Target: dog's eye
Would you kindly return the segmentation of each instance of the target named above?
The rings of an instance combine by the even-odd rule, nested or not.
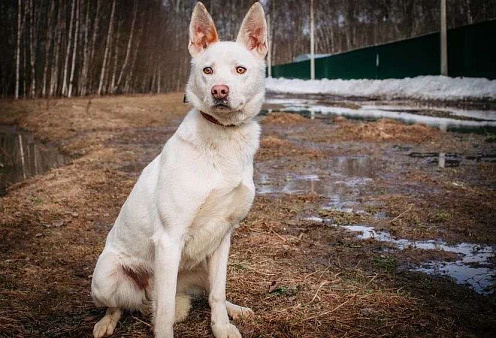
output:
[[[204,73],[208,75],[213,74],[213,69],[210,67],[205,67],[203,70]]]
[[[241,66],[237,66],[239,67],[236,67],[236,72],[239,74],[244,74],[246,72],[246,68]]]

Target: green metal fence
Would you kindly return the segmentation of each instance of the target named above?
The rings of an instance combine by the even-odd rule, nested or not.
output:
[[[433,33],[417,37],[386,44],[363,48],[322,58],[315,59],[315,78],[340,79],[379,79],[412,77],[422,75],[440,75],[440,33]],[[496,79],[496,20],[492,20],[448,30],[448,71],[450,76],[481,77]],[[310,79],[310,60],[278,65],[272,67],[272,77]]]

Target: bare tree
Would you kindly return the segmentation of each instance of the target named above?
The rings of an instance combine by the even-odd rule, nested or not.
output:
[[[34,0],[30,0],[28,6],[29,4],[30,31],[29,29],[30,35],[30,58],[31,78],[30,93],[31,97],[34,97],[36,92],[36,70],[35,66],[36,58],[37,46],[36,31],[35,33],[36,24],[35,17]]]
[[[67,96],[71,97],[72,93],[73,83],[75,70],[76,66],[77,46],[78,46],[79,26],[79,20],[80,4],[79,0],[76,0],[76,19],[75,28],[74,41],[74,45],[72,59],[71,72],[69,82],[69,86]]]
[[[76,6],[76,0],[72,0],[70,23],[69,27],[68,36],[68,41],[67,46],[63,71],[63,81],[62,94],[66,96],[68,85],[67,80],[68,70],[69,60],[72,44],[72,31],[73,25]]]
[[[20,77],[20,55],[21,41],[22,29],[21,31],[22,25],[22,4],[21,0],[18,0],[17,21],[17,40],[16,51],[16,70],[15,95],[15,99],[19,99]]]
[[[109,52],[109,46],[111,41],[113,29],[113,25],[115,10],[115,5],[116,1],[114,0],[113,0],[112,4],[112,8],[109,22],[109,26],[107,35],[106,40],[104,55],[103,61],[100,74],[100,79],[98,88],[97,95],[101,95],[103,87],[104,77],[106,73],[107,60]]]
[[[47,92],[47,88],[48,70],[50,62],[49,61],[50,52],[52,44],[53,39],[51,38],[53,33],[53,29],[52,20],[54,13],[55,1],[50,1],[50,7],[48,13],[47,22],[47,26],[45,40],[45,45],[44,66],[42,82],[42,96],[46,96]]]
[[[133,20],[132,20],[130,33],[127,45],[125,57],[115,88],[113,88],[113,92],[114,92],[120,87],[124,72],[127,70],[127,66],[129,61],[129,58],[131,53],[131,49],[133,41],[135,25],[138,11],[138,0],[134,0]]]

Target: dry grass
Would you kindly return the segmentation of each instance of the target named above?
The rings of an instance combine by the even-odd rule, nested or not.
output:
[[[256,158],[260,160],[264,160],[276,157],[290,157],[294,156],[298,158],[308,158],[306,159],[317,158],[323,155],[321,151],[317,149],[311,149],[304,147],[298,145],[287,140],[282,139],[274,136],[268,136],[261,139],[259,152],[257,154]]]
[[[387,194],[375,196],[373,200],[381,203],[383,209],[388,212],[392,219],[377,224],[378,228],[386,229],[396,236],[404,238],[427,239],[443,237],[450,241],[474,241],[484,243],[496,243],[496,230],[493,225],[496,217],[496,195],[495,191],[451,186],[449,195],[444,192],[430,194],[427,198],[419,194],[409,196],[401,194]]]
[[[267,115],[262,121],[262,123],[267,124],[293,124],[298,123],[305,122],[309,121],[302,116],[297,114],[280,112],[272,112]]]
[[[387,119],[383,119],[373,122],[355,124],[357,123],[350,123],[346,120],[338,119],[339,127],[338,132],[342,139],[370,141],[389,141],[415,143],[419,143],[431,141],[440,138],[440,134],[439,130],[425,125],[420,124],[406,125],[394,120]]]
[[[371,141],[378,141],[376,140],[388,141],[393,140],[414,143],[426,142],[439,137],[439,130],[428,126],[419,124],[409,125],[405,125],[400,122],[386,119],[382,119],[372,123],[362,124],[355,128],[348,126],[342,126],[342,133],[346,134],[350,134],[354,133],[364,140]],[[353,139],[357,139],[355,135]]]
[[[97,257],[103,248],[105,237],[142,168],[157,154],[187,109],[181,102],[182,94],[171,95],[99,98],[92,99],[89,112],[87,99],[68,99],[51,101],[49,111],[45,109],[46,101],[0,102],[2,123],[15,122],[36,134],[38,138],[57,145],[73,160],[67,165],[16,185],[0,201],[0,279],[1,283],[0,336],[90,336],[93,325],[104,312],[94,308],[89,295],[91,276]],[[405,272],[396,266],[376,265],[376,259],[392,260],[403,258],[387,251],[377,242],[359,242],[350,234],[318,222],[300,220],[301,214],[317,214],[326,198],[312,194],[257,196],[252,211],[234,237],[229,266],[228,297],[235,302],[255,309],[256,317],[235,323],[246,337],[418,336],[484,336],[496,329],[494,301],[477,295],[448,281]],[[421,142],[414,134],[424,132],[423,140],[436,137],[436,132],[424,126],[403,126],[385,120],[365,125],[342,121],[336,126],[272,114],[265,121],[267,129],[257,161],[278,164],[281,174],[305,166],[310,158],[312,165],[324,167],[331,153],[294,140],[334,142],[334,152],[364,151],[364,140],[370,142],[374,134],[384,141]],[[434,197],[426,194],[424,202],[401,193],[396,195],[381,193],[385,211],[405,229],[401,234],[408,236],[411,223],[424,214]],[[208,304],[200,298],[186,322],[175,325],[178,337],[210,337]],[[122,336],[151,336],[150,318],[135,313],[125,315],[115,334]],[[428,181],[417,175],[405,175],[399,168],[391,167],[398,175],[397,185],[425,184],[445,191],[448,178]],[[492,217],[487,210],[494,207],[494,195],[472,187],[464,202],[486,199],[475,212]],[[443,205],[439,194],[439,214],[430,216],[439,221],[439,230],[451,231],[443,217],[449,201],[457,200],[465,191],[457,190]],[[454,216],[466,219],[470,214],[468,204]],[[294,139],[284,138],[289,126],[295,127]],[[377,181],[377,190],[387,189],[387,182]],[[386,146],[382,143],[369,151],[380,151]],[[414,205],[409,212],[403,213],[408,205]],[[383,135],[396,135],[388,139]]]

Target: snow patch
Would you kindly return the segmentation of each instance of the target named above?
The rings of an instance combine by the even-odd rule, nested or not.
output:
[[[478,99],[496,100],[496,80],[490,80],[483,78],[454,78],[443,76],[421,76],[413,78],[376,80],[331,80],[327,79],[317,80],[302,80],[298,79],[266,78],[266,91],[277,93],[308,94],[327,94],[348,97],[368,97],[392,99],[401,98],[406,98],[424,100],[440,100],[444,101]]]

